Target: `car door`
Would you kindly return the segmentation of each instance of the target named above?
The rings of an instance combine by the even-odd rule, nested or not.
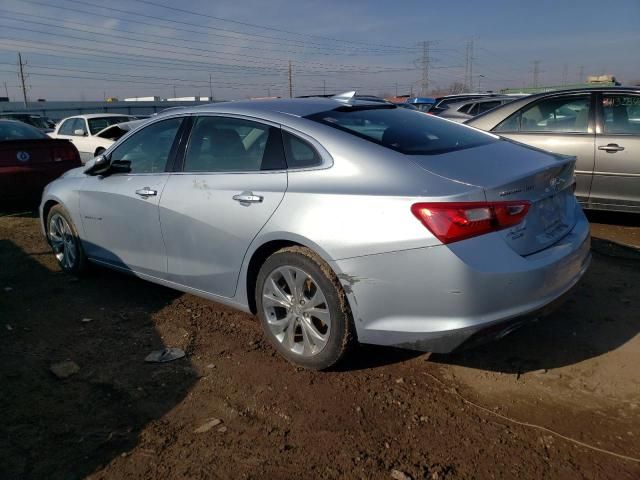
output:
[[[76,118],[73,127],[73,135],[71,140],[79,151],[82,163],[85,163],[94,157],[95,148],[93,148],[93,138],[88,127],[86,119],[82,118]],[[81,130],[83,133],[79,133]]]
[[[594,100],[589,92],[548,97],[529,103],[496,126],[492,131],[508,138],[552,152],[576,156],[576,195],[581,202],[588,201],[593,176],[595,135]]]
[[[595,208],[640,211],[640,95],[628,93],[603,93],[598,94],[597,106],[598,120],[596,135],[595,166],[593,180],[589,201]]]
[[[224,116],[203,116],[195,118],[189,139],[184,152],[181,171],[170,176],[160,203],[160,220],[167,251],[168,267],[168,279],[185,286],[225,297],[232,297],[235,293],[238,277],[244,256],[250,244],[281,202],[287,187],[287,174],[280,130],[277,126],[238,117]]]
[[[84,233],[83,246],[88,257],[122,268],[162,278],[166,277],[166,254],[159,222],[158,205],[168,178],[167,166],[175,156],[184,118],[178,117],[155,122],[130,136],[107,154],[112,164],[129,165],[131,171],[103,176],[91,176],[85,179],[79,193],[80,208]]]

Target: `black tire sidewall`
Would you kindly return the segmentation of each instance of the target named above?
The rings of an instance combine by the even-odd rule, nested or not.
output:
[[[257,279],[255,292],[257,311],[265,335],[273,346],[289,361],[294,364],[306,368],[320,370],[329,368],[337,363],[345,353],[350,333],[350,315],[345,309],[336,285],[327,275],[317,261],[311,257],[300,252],[282,251],[274,254],[267,259],[260,270]],[[299,268],[311,276],[324,293],[331,315],[331,328],[328,341],[322,351],[312,357],[305,357],[292,353],[277,340],[271,332],[263,310],[262,293],[265,281],[274,270],[285,265]]]
[[[72,268],[68,269],[59,262],[57,263],[63,271],[76,275],[79,275],[85,272],[87,267],[87,263],[82,246],[81,240],[77,232],[75,225],[67,211],[60,205],[55,205],[49,210],[46,221],[47,242],[50,244],[49,234],[50,222],[54,214],[57,214],[63,217],[67,222],[72,231],[74,238],[74,242],[76,250],[76,260]]]

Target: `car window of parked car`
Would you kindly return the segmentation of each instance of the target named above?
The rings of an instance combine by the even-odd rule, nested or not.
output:
[[[407,155],[428,155],[439,154],[487,144],[498,141],[489,135],[451,122],[445,122],[432,116],[393,107],[340,107],[333,110],[314,114],[306,118],[332,127]]]
[[[284,169],[286,164],[279,129],[261,123],[228,117],[204,116],[197,119],[191,132],[184,163],[184,172],[241,172]]]
[[[606,94],[602,95],[602,105],[604,121],[604,134],[640,134],[640,95]]]
[[[93,135],[110,126],[116,124],[127,122],[136,119],[133,117],[101,117],[99,118],[91,118],[87,119],[88,123],[89,132]],[[86,130],[86,128],[83,129]]]
[[[63,122],[58,131],[58,134],[65,135],[73,135],[75,122],[76,119],[71,118],[73,119],[68,119]]]
[[[313,146],[308,142],[292,134],[282,131],[287,163],[289,169],[302,168],[307,168],[320,165],[322,162],[322,158]]]
[[[29,125],[14,121],[0,121],[0,141],[5,140],[20,140],[49,138],[49,137],[37,129]]]
[[[494,128],[494,132],[546,132],[587,133],[590,107],[590,95],[585,95],[573,96],[555,97],[539,101],[520,110]]]
[[[489,101],[487,102],[482,102],[477,104],[477,111],[472,115],[478,115],[485,112],[497,107],[501,105],[503,103],[500,101]]]
[[[153,173],[164,172],[177,133],[183,118],[174,118],[155,123],[135,133],[130,137],[124,140],[110,155],[111,162],[130,162],[130,174]]]

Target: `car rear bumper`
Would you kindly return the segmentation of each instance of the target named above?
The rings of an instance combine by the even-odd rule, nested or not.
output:
[[[577,222],[571,232],[552,246],[540,252],[524,257],[509,248],[498,234],[491,234],[444,246],[422,248],[341,260],[336,262],[340,273],[339,277],[350,299],[359,342],[400,347],[440,353],[447,353],[485,333],[492,332],[499,336],[504,328],[512,329],[519,324],[544,312],[573,287],[587,270],[591,259],[589,225],[581,210]]]
[[[47,163],[25,166],[20,166],[0,167],[0,197],[7,199],[18,199],[39,196],[46,185],[70,169],[80,166],[77,162],[59,162],[57,163]]]

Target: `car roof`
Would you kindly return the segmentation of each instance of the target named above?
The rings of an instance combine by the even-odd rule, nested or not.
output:
[[[95,114],[88,114],[76,115],[69,117],[65,118],[65,120],[69,118],[78,118],[91,119],[95,118],[116,117],[131,117],[135,115],[124,114],[108,113],[97,113]]]
[[[640,93],[640,87],[614,86],[587,86],[585,87],[580,87],[565,89],[552,90],[529,95],[525,95],[526,98],[531,99],[560,94],[575,93],[604,92],[627,92]]]
[[[273,99],[224,102],[187,107],[178,111],[168,111],[167,115],[178,113],[223,113],[250,114],[266,118],[287,116],[298,117],[303,117],[330,110],[343,106],[388,106],[393,105],[387,102],[361,100],[356,98],[349,103],[329,98],[314,97],[314,98]],[[157,116],[163,116],[164,112],[160,112]]]

